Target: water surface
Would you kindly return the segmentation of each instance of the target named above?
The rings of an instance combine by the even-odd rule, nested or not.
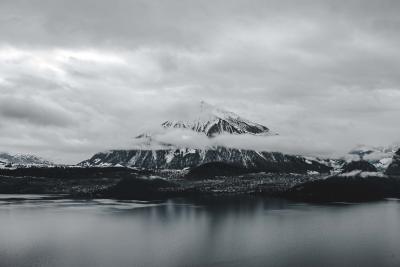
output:
[[[394,199],[385,201],[359,204],[346,204],[316,205],[288,202],[284,200],[252,197],[192,200],[177,199],[164,202],[145,202],[135,201],[48,199],[44,196],[32,195],[0,195],[0,266],[164,266],[308,266],[400,266],[400,202]]]

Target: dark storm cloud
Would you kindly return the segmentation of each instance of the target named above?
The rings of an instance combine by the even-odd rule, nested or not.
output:
[[[46,100],[40,101],[32,99],[4,98],[0,98],[0,117],[4,120],[10,119],[11,120],[19,120],[39,126],[58,126],[67,127],[73,124],[73,117],[67,111],[60,107],[47,102],[46,104]]]
[[[0,113],[1,119],[0,146],[39,151],[63,160],[78,161],[98,150],[129,146],[135,134],[149,127],[154,127],[164,120],[181,114],[192,104],[202,99],[224,107],[262,123],[280,133],[282,137],[275,144],[270,139],[268,146],[278,150],[280,143],[285,143],[284,151],[327,154],[345,151],[358,143],[383,144],[400,141],[398,124],[400,93],[400,34],[400,1],[370,1],[366,0],[332,1],[317,0],[293,1],[238,0],[224,1],[185,1],[83,0],[79,1],[43,0],[34,1],[0,0]],[[241,140],[227,140],[239,144],[248,143],[256,147],[259,141]],[[13,129],[4,127],[13,122]]]

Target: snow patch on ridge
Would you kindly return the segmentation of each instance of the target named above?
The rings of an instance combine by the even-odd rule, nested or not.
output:
[[[353,171],[345,173],[339,174],[340,177],[359,177],[363,178],[374,177],[379,177],[383,178],[388,177],[382,173],[378,172],[364,172],[360,170],[353,170]]]

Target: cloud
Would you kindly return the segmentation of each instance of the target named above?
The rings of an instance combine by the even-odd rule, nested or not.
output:
[[[351,142],[345,141],[336,144],[317,135],[311,136],[305,136],[301,135],[295,136],[278,135],[274,136],[258,136],[247,134],[240,135],[224,134],[211,138],[207,137],[206,135],[189,130],[181,129],[164,129],[160,128],[149,134],[152,137],[134,139],[128,149],[168,149],[171,147],[183,148],[187,147],[191,148],[204,149],[212,148],[220,146],[239,149],[274,152],[279,152],[296,155],[318,156],[323,158],[332,157],[339,157],[348,153]]]
[[[28,99],[8,98],[0,98],[0,115],[3,119],[18,120],[22,120],[28,123],[31,123],[38,126],[45,126],[49,125],[67,127],[74,123],[73,117],[67,111],[60,107],[51,103],[45,103],[46,100],[34,99],[26,100]]]
[[[280,137],[268,141],[234,140],[225,141],[245,145],[305,153],[337,154],[359,143],[381,145],[400,141],[398,124],[400,93],[400,62],[399,1],[352,0],[344,2],[324,0],[289,1],[285,0],[215,1],[211,2],[197,1],[86,0],[78,1],[56,0],[31,1],[23,0],[0,0],[0,80],[1,118],[0,147],[47,155],[63,162],[76,162],[99,150],[131,146],[135,135],[146,129],[155,127],[164,121],[190,112],[192,104],[202,100],[218,105],[264,125],[280,133]]]

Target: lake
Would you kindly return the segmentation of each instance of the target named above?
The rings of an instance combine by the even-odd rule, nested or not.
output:
[[[400,266],[400,201],[395,199],[376,202],[353,204],[340,203],[325,205],[297,203],[279,199],[246,196],[231,198],[185,200],[177,199],[160,202],[98,200],[48,199],[44,196],[34,195],[0,195],[0,266],[108,266],[200,266],[364,266]]]

